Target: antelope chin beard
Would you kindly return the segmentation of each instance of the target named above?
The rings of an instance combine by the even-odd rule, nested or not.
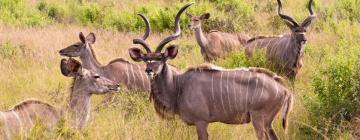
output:
[[[153,80],[155,76],[155,73],[154,72],[151,72],[147,73],[148,78],[151,80]]]

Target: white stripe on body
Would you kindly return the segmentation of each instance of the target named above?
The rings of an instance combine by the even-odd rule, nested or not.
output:
[[[252,72],[249,72],[249,75],[247,87],[246,97],[245,100],[246,98],[245,105],[245,113],[248,109],[248,106],[247,108],[248,104],[248,99],[249,89],[250,81],[252,74]]]
[[[20,126],[20,132],[23,132],[23,123],[20,118],[18,114],[16,114],[18,113],[13,110],[10,112],[14,115]]]
[[[140,74],[142,83],[144,89],[146,89],[144,81],[145,81],[145,80],[142,74],[143,72],[142,73],[139,65],[137,65],[139,74]]]
[[[220,98],[222,106],[222,107],[225,115],[227,116],[227,112],[226,112],[223,100],[222,86],[222,74],[224,73],[220,72],[220,94],[221,100]]]
[[[263,76],[262,80],[264,81],[263,83],[261,86],[263,86],[261,88],[261,92],[259,98],[258,99],[258,103],[260,101],[262,96],[265,84],[265,82],[264,77],[265,79],[265,74],[261,74],[263,75],[262,78]]]
[[[230,112],[233,113],[232,106],[231,108],[232,104],[230,102],[230,98],[229,85],[229,75],[230,71],[227,71],[227,81],[226,88],[226,92],[228,96],[227,95],[228,99],[228,103]]]
[[[128,64],[130,65],[131,74],[132,72],[133,82],[133,83],[136,88],[136,81],[134,73],[132,64]]]
[[[129,70],[128,65],[130,64],[124,64],[126,65],[126,69],[127,81],[127,85],[130,85],[130,81],[129,72],[128,68]]]
[[[3,130],[7,139],[10,140],[11,138],[11,137],[10,133],[8,129],[9,129],[8,126],[7,122],[7,118],[5,114],[2,114],[4,113],[0,111],[0,116],[4,117],[3,118],[4,126]]]

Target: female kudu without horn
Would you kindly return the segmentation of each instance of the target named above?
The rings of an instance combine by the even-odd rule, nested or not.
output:
[[[179,73],[174,67],[166,63],[168,59],[174,59],[177,55],[178,51],[178,47],[174,45],[168,46],[163,54],[161,51],[166,44],[180,36],[181,30],[179,24],[180,17],[184,10],[194,3],[189,3],[182,7],[175,18],[176,30],[174,34],[161,41],[155,52],[151,52],[150,48],[146,43],[140,43],[146,50],[150,50],[146,53],[137,48],[129,48],[129,54],[134,61],[144,61],[146,64],[146,73],[148,74],[151,84],[151,98],[154,102],[154,106],[157,113],[164,118],[173,118],[174,115],[179,115],[182,120],[190,125],[195,125],[197,129],[198,139],[203,140],[209,139],[207,129],[209,123],[214,122],[221,122],[229,124],[240,124],[252,122],[259,139],[278,139],[277,135],[272,127],[272,122],[277,114],[282,108],[283,127],[286,128],[287,124],[287,116],[290,110],[292,99],[292,95],[288,90],[283,81],[282,78],[267,70],[259,68],[225,69],[210,65],[205,65],[190,69],[183,73]]]

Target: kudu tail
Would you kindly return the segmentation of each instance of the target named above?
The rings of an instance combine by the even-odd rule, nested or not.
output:
[[[288,120],[287,122],[288,113],[290,112],[292,106],[292,102],[293,98],[291,94],[287,94],[289,95],[286,100],[283,106],[282,111],[282,125],[285,132],[286,133],[287,131]]]

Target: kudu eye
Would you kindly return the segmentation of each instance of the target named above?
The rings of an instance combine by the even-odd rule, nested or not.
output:
[[[95,75],[94,78],[97,79],[101,77],[99,75]]]

